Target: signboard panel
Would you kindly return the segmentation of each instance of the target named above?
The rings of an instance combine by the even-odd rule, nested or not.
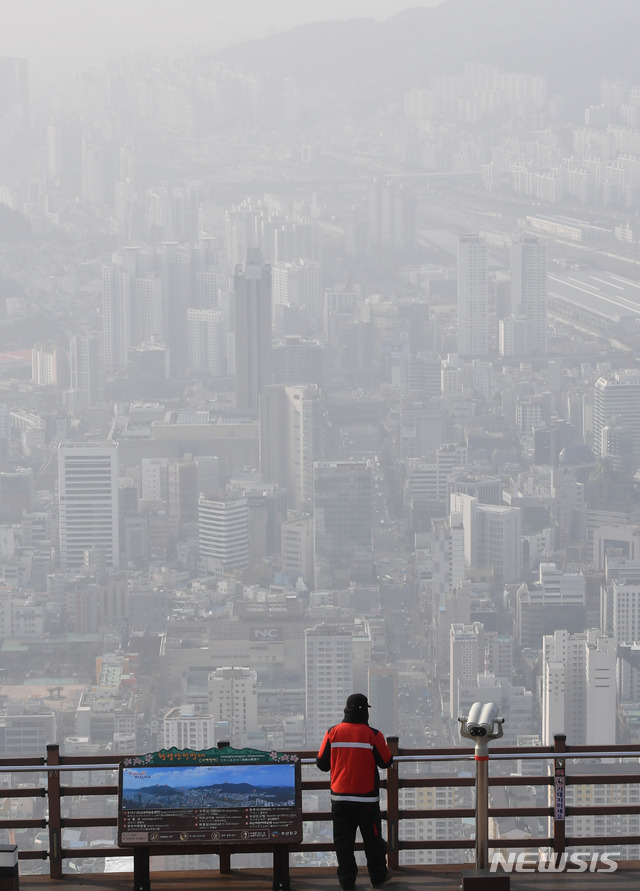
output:
[[[124,846],[249,843],[295,843],[302,840],[302,819],[300,761],[294,756],[250,750],[227,749],[198,752],[170,750],[125,761],[120,767],[118,813],[118,843]]]

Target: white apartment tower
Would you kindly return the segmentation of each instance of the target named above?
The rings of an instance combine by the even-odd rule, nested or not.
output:
[[[528,335],[528,346],[532,354],[543,355],[547,353],[547,243],[540,237],[522,234],[513,239],[511,251],[511,285],[512,311],[526,320]]]
[[[317,748],[320,744],[326,729],[341,720],[347,697],[353,692],[353,633],[350,627],[321,624],[305,631],[305,688],[306,710],[306,739],[308,748]]]
[[[187,313],[188,359],[189,367],[196,371],[203,371],[216,377],[225,373],[224,337],[222,311],[215,309],[206,309],[188,308]]]
[[[616,743],[617,706],[616,687],[616,642],[595,628],[584,632],[572,634],[563,629],[543,637],[542,677],[541,681],[542,745],[552,745],[554,734],[565,733],[569,744],[606,745]]]
[[[461,235],[458,241],[457,286],[458,336],[458,353],[463,356],[483,356],[488,354],[489,350],[488,264],[486,239],[478,235]]]
[[[594,385],[593,416],[593,450],[596,455],[602,457],[607,454],[607,430],[615,419],[615,426],[629,429],[631,435],[633,454],[637,467],[640,462],[640,374],[636,371],[615,372],[599,378]]]
[[[60,561],[63,569],[76,569],[83,566],[86,550],[100,550],[104,555],[106,566],[116,568],[119,563],[119,479],[117,442],[111,442],[89,444],[69,442],[60,444],[58,451],[58,483],[60,550]]]

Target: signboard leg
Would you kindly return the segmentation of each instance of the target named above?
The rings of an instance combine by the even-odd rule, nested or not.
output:
[[[273,891],[290,891],[289,860],[289,849],[285,846],[275,846],[273,852]]]
[[[133,891],[150,891],[150,868],[149,863],[150,857],[148,848],[140,847],[134,847],[133,851],[134,867],[134,880]]]

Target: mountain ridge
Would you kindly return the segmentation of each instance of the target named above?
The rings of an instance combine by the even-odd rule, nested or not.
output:
[[[631,84],[640,83],[640,57],[636,48],[640,19],[640,5],[621,0],[589,2],[582,0],[454,0],[447,0],[435,7],[412,7],[382,22],[367,18],[329,21],[302,25],[271,37],[240,44],[219,53],[218,58],[239,62],[252,71],[293,77],[301,84],[360,93],[368,91],[403,90],[426,85],[431,74],[459,74],[466,62],[495,65],[503,70],[542,75],[549,80],[549,92],[582,99],[592,95],[603,78],[626,78]]]

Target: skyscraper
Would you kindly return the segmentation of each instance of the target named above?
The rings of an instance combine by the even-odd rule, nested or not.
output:
[[[610,444],[607,436],[608,430],[614,420],[616,428],[629,428],[632,440],[633,459],[637,468],[640,464],[640,374],[636,371],[615,372],[599,378],[594,385],[593,420],[593,451],[597,456],[604,457]]]
[[[323,624],[305,630],[305,688],[306,710],[306,739],[308,748],[317,748],[321,742],[326,729],[340,720],[346,699],[353,691],[353,635],[350,627]]]
[[[98,340],[97,335],[78,335],[70,338],[70,389],[73,394],[73,405],[75,410],[80,410],[95,406],[100,383],[99,378],[99,363]]]
[[[297,511],[310,510],[313,502],[313,474],[314,462],[322,457],[322,414],[319,388],[314,385],[302,386],[270,386],[265,388],[260,399],[260,470],[263,481],[277,483],[287,490],[287,506]]]
[[[314,509],[315,525],[314,548],[314,570],[316,590],[346,589],[352,581],[367,584],[373,582],[374,574],[372,540],[372,468],[368,462],[316,462],[314,469]]]
[[[249,560],[249,536],[248,503],[245,497],[221,494],[217,496],[207,497],[200,495],[198,508],[199,538],[199,552],[204,571],[222,578],[225,572],[241,571],[247,568]]]
[[[103,553],[106,567],[117,567],[119,563],[119,482],[117,442],[110,442],[90,444],[69,442],[60,444],[58,451],[58,480],[60,547],[60,562],[63,569],[78,569],[84,565],[86,551],[94,550]]]
[[[488,268],[486,239],[478,235],[460,235],[458,243],[457,288],[458,332],[458,353],[464,356],[474,356],[487,355],[489,348]]]
[[[545,241],[536,236],[520,235],[513,239],[511,251],[511,279],[512,311],[526,318],[529,348],[532,354],[544,355],[547,351],[547,249]]]
[[[553,634],[543,636],[542,683],[542,745],[552,745],[554,733],[565,733],[571,745],[606,745],[616,743],[616,641],[594,629],[580,633],[572,634],[564,630],[556,630]]]
[[[257,412],[260,397],[263,387],[271,383],[272,371],[272,329],[271,270],[269,265],[265,264],[259,251],[251,248],[248,253],[244,269],[237,269],[235,277],[235,345],[236,407]]]

